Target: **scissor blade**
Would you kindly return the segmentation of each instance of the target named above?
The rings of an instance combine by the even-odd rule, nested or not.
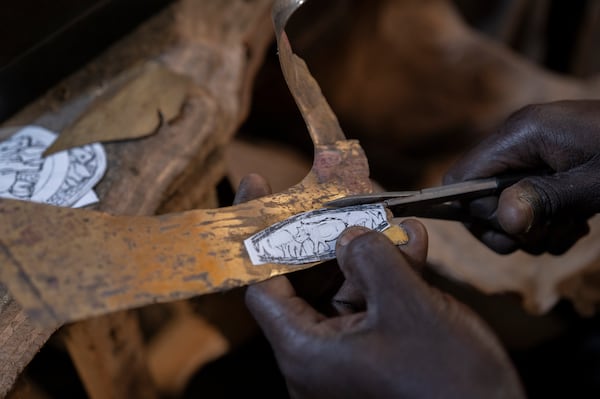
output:
[[[454,200],[478,197],[489,195],[496,191],[499,187],[499,182],[497,178],[486,178],[435,187],[412,191],[404,191],[376,193],[353,195],[330,201],[324,204],[327,207],[340,207],[369,204],[374,203],[382,203],[388,207],[394,207],[402,205],[419,204],[419,205],[438,204]]]
[[[392,199],[410,197],[416,194],[420,193],[420,191],[398,191],[396,192],[391,192],[375,193],[355,195],[348,196],[330,201],[325,203],[324,206],[334,208],[358,205],[362,205],[381,202]]]
[[[341,198],[325,203],[325,207],[340,207],[376,203],[381,203],[392,210],[394,214],[409,215],[413,210],[426,213],[426,207],[442,204],[457,200],[474,199],[495,194],[525,177],[532,174],[516,174],[505,176],[477,179],[413,191],[401,191],[354,195]]]
[[[398,207],[404,205],[406,206],[414,204],[418,204],[419,206],[439,204],[456,200],[470,199],[492,195],[500,189],[500,180],[494,177],[489,178],[473,180],[431,188],[421,190],[410,196],[390,198],[382,201],[386,207]]]

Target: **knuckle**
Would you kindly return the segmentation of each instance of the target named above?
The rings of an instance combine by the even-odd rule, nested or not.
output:
[[[520,136],[525,135],[529,135],[544,129],[540,129],[548,118],[547,105],[543,104],[531,104],[525,106],[514,113],[507,119],[503,133],[506,135]]]

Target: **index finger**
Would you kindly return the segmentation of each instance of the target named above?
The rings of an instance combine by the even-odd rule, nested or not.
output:
[[[394,317],[413,308],[418,307],[429,294],[429,289],[426,284],[411,267],[409,260],[387,237],[380,233],[372,231],[367,231],[363,228],[353,227],[345,231],[338,241],[336,252],[339,265],[346,277],[363,296],[366,302],[369,316],[376,319]]]

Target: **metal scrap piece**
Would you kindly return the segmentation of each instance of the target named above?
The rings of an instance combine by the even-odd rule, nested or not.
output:
[[[306,64],[302,59],[293,53],[288,37],[284,29],[289,19],[298,8],[303,4],[306,0],[284,0],[275,2],[273,9],[273,18],[278,47],[280,64],[287,84],[304,118],[314,144],[331,144],[338,140],[346,140],[338,121],[322,93],[318,84],[310,73]]]

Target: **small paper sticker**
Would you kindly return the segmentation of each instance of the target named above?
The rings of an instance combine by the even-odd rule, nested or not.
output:
[[[382,205],[362,205],[342,208],[330,209],[321,209],[298,214],[288,219],[273,225],[245,240],[244,243],[252,263],[258,265],[267,263],[290,264],[297,265],[332,259],[335,258],[335,247],[337,239],[344,230],[351,226],[362,226],[373,230],[382,231],[386,230],[389,226],[385,209]]]
[[[64,207],[89,205],[96,197],[92,190],[105,173],[106,167],[106,157],[103,147],[99,144],[93,144],[74,148],[42,158],[42,154],[45,150],[56,138],[58,134],[37,126],[27,126],[0,143],[0,197],[45,203]]]
[[[99,199],[97,195],[94,191],[95,190],[91,190],[86,194],[73,205],[71,206],[74,208],[79,208],[83,207],[99,202]]]

